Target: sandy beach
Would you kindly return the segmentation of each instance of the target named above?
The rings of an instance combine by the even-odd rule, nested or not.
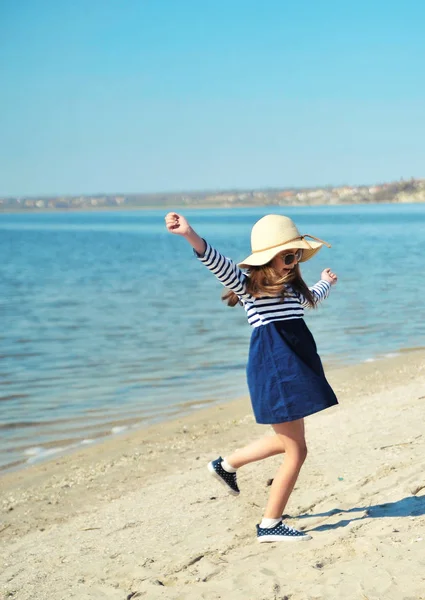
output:
[[[247,397],[198,411],[193,415],[106,440],[77,452],[1,476],[1,509],[0,598],[25,600],[106,599],[117,600],[146,599],[317,600],[420,600],[425,598],[425,474],[424,461],[425,349],[382,360],[329,371],[328,378],[337,393],[341,405],[305,419],[310,453],[286,510],[288,524],[309,531],[314,539],[304,543],[257,544],[255,531],[267,499],[269,481],[282,458],[276,457],[244,467],[239,473],[241,496],[234,498],[207,473],[206,462],[271,431],[254,422]]]

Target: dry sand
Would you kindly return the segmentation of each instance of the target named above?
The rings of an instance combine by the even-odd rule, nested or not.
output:
[[[248,398],[196,412],[189,417],[117,437],[75,453],[1,476],[0,571],[0,597],[23,600],[150,599],[309,600],[425,600],[425,473],[424,462],[425,350],[418,350],[393,358],[328,372],[328,377],[340,398],[340,405],[306,419],[309,455],[287,509],[288,524],[310,531],[314,540],[301,543],[257,544],[254,525],[260,520],[268,493],[267,480],[272,477],[281,459],[277,457],[244,467],[239,473],[241,496],[234,498],[208,474],[206,463],[220,453],[224,455],[270,430],[253,422]]]

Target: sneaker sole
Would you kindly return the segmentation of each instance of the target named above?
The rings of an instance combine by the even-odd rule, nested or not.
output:
[[[216,473],[212,464],[212,462],[210,462],[207,466],[208,469],[211,475],[216,479],[223,485],[224,485],[228,492],[229,493],[234,496],[239,496],[240,492],[235,491]]]
[[[263,536],[257,537],[258,543],[273,542],[296,542],[307,541],[312,539],[312,537],[308,535],[300,536],[292,536],[272,535],[267,536]]]

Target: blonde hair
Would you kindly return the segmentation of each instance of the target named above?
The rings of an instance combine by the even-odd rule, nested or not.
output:
[[[298,264],[290,272],[283,276],[278,273],[271,265],[271,260],[269,263],[259,266],[250,266],[247,272],[246,287],[246,292],[255,298],[266,297],[281,297],[282,302],[286,295],[286,285],[290,284],[295,291],[303,295],[309,306],[313,308],[316,306],[313,295],[302,278],[300,268]],[[222,300],[226,302],[228,306],[233,307],[241,303],[236,293],[230,290],[225,290],[222,296]]]

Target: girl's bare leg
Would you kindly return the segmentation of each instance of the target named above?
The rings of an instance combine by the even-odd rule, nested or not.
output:
[[[274,519],[281,518],[282,514],[297,480],[299,473],[307,455],[307,449],[305,440],[304,419],[295,421],[272,425],[277,437],[285,450],[285,458],[284,462],[278,470],[274,478],[270,491],[269,498],[265,512],[263,517]]]
[[[304,419],[300,419],[295,421],[272,425],[275,435],[261,438],[242,448],[237,450],[226,458],[229,464],[236,469],[246,464],[267,458],[278,454],[285,453],[285,458],[284,462],[275,475],[272,485],[264,517],[274,519],[280,518],[296,483],[299,473],[307,455],[307,449],[306,445]]]
[[[280,435],[275,432],[275,435],[261,438],[240,449],[237,450],[226,457],[231,466],[237,469],[247,464],[273,456],[278,454],[285,453],[284,441]],[[297,423],[301,423],[302,431],[304,436],[304,419],[300,419]]]
[[[252,462],[260,460],[285,452],[285,450],[281,439],[278,435],[274,435],[261,438],[251,443],[243,448],[237,450],[230,455],[226,456],[227,460],[231,466],[236,469]]]

